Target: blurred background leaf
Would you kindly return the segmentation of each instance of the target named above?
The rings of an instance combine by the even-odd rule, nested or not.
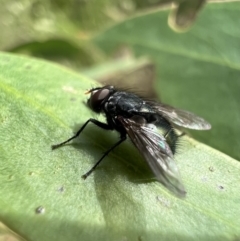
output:
[[[181,14],[181,24],[184,28],[190,25],[195,18],[196,14],[205,1],[203,0],[194,0],[194,5],[192,0],[150,0],[146,1],[136,0],[77,0],[64,1],[54,0],[49,1],[45,0],[1,0],[0,19],[0,28],[1,32],[0,45],[0,50],[7,51],[17,51],[17,52],[53,60],[74,68],[79,68],[84,66],[88,66],[97,62],[104,57],[87,41],[93,33],[102,28],[123,20],[139,12],[143,12],[147,10],[156,10],[167,4],[175,3],[177,7],[173,11],[175,17]],[[70,54],[74,50],[75,54]],[[90,53],[86,57],[86,52]]]

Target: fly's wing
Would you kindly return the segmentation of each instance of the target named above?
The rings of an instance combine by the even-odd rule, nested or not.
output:
[[[175,194],[180,197],[185,197],[186,192],[182,183],[177,166],[173,158],[172,152],[164,137],[158,133],[155,125],[151,124],[140,124],[131,119],[119,118],[119,120],[123,125],[128,135],[133,143],[137,148],[143,156],[148,164],[155,175],[158,181]]]
[[[155,102],[147,101],[146,103],[152,106],[154,110],[169,121],[179,126],[180,126],[191,129],[200,130],[207,130],[211,129],[211,124],[202,118],[197,116],[194,114],[190,112],[172,107],[165,104]]]

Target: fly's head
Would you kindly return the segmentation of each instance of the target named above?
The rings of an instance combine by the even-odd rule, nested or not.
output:
[[[108,99],[115,91],[114,87],[112,86],[103,86],[105,87],[101,87],[93,88],[86,92],[86,94],[91,94],[89,100],[88,98],[87,104],[91,110],[92,109],[95,112],[99,113],[102,111],[104,103],[108,100]]]

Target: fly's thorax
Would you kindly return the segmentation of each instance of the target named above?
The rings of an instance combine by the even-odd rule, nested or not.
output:
[[[153,106],[149,106],[151,105],[145,103],[145,101],[143,101],[143,102],[140,108],[139,107],[139,112],[143,113],[144,115],[144,113],[153,115],[157,113],[156,112],[152,107]]]
[[[134,114],[133,113],[139,112],[139,111],[142,106],[144,101],[140,98],[134,94],[121,91],[115,93],[109,98],[108,105],[108,110],[110,110],[110,109],[115,111],[117,115],[121,115],[125,117],[130,117]],[[114,108],[115,106],[115,110]]]

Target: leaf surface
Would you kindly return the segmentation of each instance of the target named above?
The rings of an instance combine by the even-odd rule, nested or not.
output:
[[[232,240],[240,236],[240,215],[239,202],[240,198],[239,181],[240,164],[228,156],[186,137],[182,138],[180,151],[176,158],[188,195],[184,200],[176,198],[158,183],[149,180],[149,173],[141,157],[130,143],[125,143],[108,156],[95,172],[85,181],[81,179],[81,175],[91,168],[104,151],[112,145],[119,138],[116,134],[103,131],[90,125],[76,141],[52,152],[50,146],[68,138],[90,117],[102,118],[93,114],[83,102],[87,98],[83,93],[88,89],[96,85],[93,81],[62,67],[38,60],[0,53],[0,98],[1,102],[0,127],[0,218],[3,223],[26,240],[52,241],[57,240],[199,240]]]

